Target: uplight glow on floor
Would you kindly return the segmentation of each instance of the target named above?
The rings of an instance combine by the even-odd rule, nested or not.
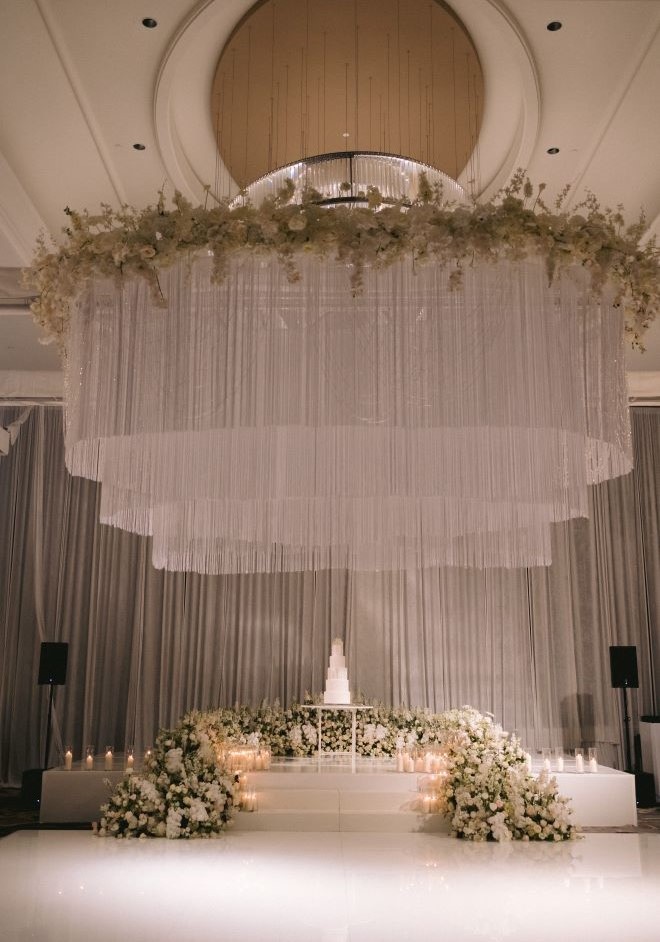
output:
[[[68,940],[175,940],[212,939],[266,942],[378,942],[425,939],[456,941],[472,939],[530,942],[585,937],[594,942],[627,939],[643,942],[660,939],[660,835],[592,834],[570,844],[469,844],[441,835],[338,833],[230,833],[215,841],[171,842],[163,840],[128,842],[98,839],[88,832],[23,831],[0,840],[0,939],[4,942],[33,939],[57,942]]]

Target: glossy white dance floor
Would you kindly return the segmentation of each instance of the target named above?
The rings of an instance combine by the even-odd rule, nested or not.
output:
[[[120,842],[95,838],[90,832],[23,831],[0,840],[0,939],[4,942],[79,940],[130,942],[201,939],[243,942],[380,942],[407,940],[459,942],[466,939],[536,942],[569,940],[650,942],[660,939],[660,834],[589,834],[581,841],[565,845],[471,844],[436,835],[333,833],[229,833],[220,840],[205,842]]]

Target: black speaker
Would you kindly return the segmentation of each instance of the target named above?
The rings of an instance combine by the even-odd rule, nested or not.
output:
[[[41,647],[38,681],[39,685],[51,684],[58,685],[64,685],[66,681],[68,650],[68,643],[60,642],[42,642]]]
[[[635,779],[636,803],[639,808],[652,808],[656,807],[655,787],[654,777],[652,773],[640,772],[635,772]]]
[[[614,688],[636,688],[639,686],[637,665],[636,646],[609,646],[610,656],[611,686]]]
[[[31,769],[23,772],[22,776],[21,795],[21,802],[27,807],[34,810],[38,810],[40,806],[42,787],[42,781],[43,769]]]

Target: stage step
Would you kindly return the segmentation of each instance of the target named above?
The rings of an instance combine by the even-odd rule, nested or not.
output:
[[[256,794],[257,808],[256,812],[242,812],[237,815],[234,826],[236,830],[265,831],[340,831],[400,833],[449,831],[448,823],[444,816],[434,813],[422,813],[418,788],[418,775],[394,772],[390,763],[376,764],[352,775],[349,768],[325,767],[321,770],[312,762],[298,765],[290,761],[277,764],[270,772],[248,772],[246,788]]]
[[[422,814],[409,811],[348,811],[340,812],[322,811],[276,810],[254,812],[238,812],[234,820],[233,829],[240,831],[273,831],[328,832],[434,833],[449,832],[448,820],[441,814]]]

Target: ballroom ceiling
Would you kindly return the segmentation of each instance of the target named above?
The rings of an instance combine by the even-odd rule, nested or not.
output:
[[[251,6],[250,0],[121,0],[91,4],[86,0],[0,0],[3,27],[0,31],[0,399],[60,397],[62,381],[56,350],[39,344],[39,334],[19,296],[14,270],[29,263],[37,234],[42,228],[57,236],[66,221],[64,206],[95,210],[100,203],[144,205],[154,201],[161,185],[201,201],[206,183],[221,194],[236,188],[220,156],[228,154],[227,126],[216,140],[217,96],[220,55]],[[660,88],[660,0],[452,0],[448,7],[462,20],[475,46],[484,79],[483,113],[476,155],[460,178],[488,197],[519,167],[527,167],[532,180],[546,182],[551,194],[571,182],[573,204],[590,189],[607,205],[623,204],[631,220],[644,207],[651,231],[660,234],[660,124],[656,112]],[[646,354],[628,353],[632,398],[660,401],[660,323],[648,335]],[[328,27],[338,48],[355,43],[354,18],[347,16]],[[341,107],[329,120],[328,135],[346,133]],[[256,133],[246,124],[243,148],[256,148]],[[360,10],[368,0],[355,0],[337,6]],[[298,0],[302,18],[306,0]]]

